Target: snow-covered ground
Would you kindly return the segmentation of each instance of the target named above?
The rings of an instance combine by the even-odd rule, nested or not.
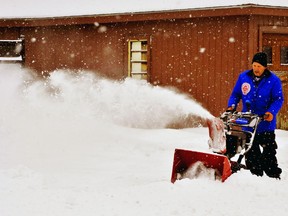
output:
[[[278,0],[274,1],[268,0],[233,0],[229,1],[225,0],[185,0],[144,0],[111,0],[103,2],[102,0],[56,0],[42,1],[39,4],[39,0],[8,0],[10,1],[0,0],[1,5],[0,10],[0,17],[3,18],[32,17],[51,17],[60,16],[83,15],[105,14],[134,12],[153,11],[173,10],[182,9],[194,9],[212,7],[223,7],[247,4],[255,4],[271,6],[279,6],[288,7],[288,0]]]
[[[204,127],[177,129],[169,129],[164,127],[180,119],[189,118],[192,122],[194,117],[211,118],[210,113],[194,101],[170,89],[154,87],[144,82],[128,79],[122,82],[106,80],[87,72],[76,75],[68,71],[59,71],[53,74],[49,80],[36,80],[30,71],[21,69],[14,65],[0,65],[0,195],[0,216],[7,216],[116,216],[191,215],[195,216],[212,215],[228,215],[241,216],[254,215],[269,216],[274,215],[281,216],[287,215],[288,181],[288,156],[287,131],[277,130],[278,154],[279,163],[283,170],[282,180],[254,176],[245,170],[231,176],[224,183],[206,178],[180,180],[174,184],[170,183],[174,149],[179,148],[208,151],[208,129]]]

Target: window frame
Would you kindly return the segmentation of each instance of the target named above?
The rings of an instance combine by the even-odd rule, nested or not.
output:
[[[150,80],[150,42],[148,37],[129,37],[127,40],[127,50],[128,54],[127,58],[128,62],[127,66],[127,76],[132,78],[139,79],[148,81]],[[146,48],[147,49],[133,50],[132,49],[132,43],[135,42],[145,42]],[[141,71],[137,71],[133,72],[132,69],[132,65],[133,63],[137,63],[141,64]],[[133,54],[136,55],[141,55],[141,59],[131,59],[133,58]],[[144,67],[147,69],[144,71],[142,71],[142,67]],[[144,53],[145,55],[144,59],[142,58]],[[133,78],[133,74],[135,75]]]
[[[25,49],[24,36],[22,36],[18,39],[0,39],[0,47],[2,43],[5,47],[5,44],[9,45],[14,44],[15,49],[17,49],[16,46],[19,45],[21,46],[21,49],[18,55],[8,56],[1,56],[1,51],[0,54],[0,62],[3,63],[24,63],[25,59]],[[13,54],[17,54],[16,52]]]

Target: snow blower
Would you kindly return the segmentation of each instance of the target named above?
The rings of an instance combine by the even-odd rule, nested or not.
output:
[[[198,178],[201,174],[206,172],[207,177],[207,169],[210,173],[209,176],[214,179],[218,179],[223,182],[233,173],[245,167],[241,162],[246,153],[250,150],[256,133],[257,127],[262,118],[255,114],[251,113],[251,111],[247,112],[227,111],[219,117],[212,120],[208,120],[207,124],[209,129],[209,136],[210,138],[208,142],[209,148],[212,152],[207,153],[181,149],[175,149],[171,180],[173,184],[176,180],[180,180],[184,178]],[[237,161],[230,160],[237,155],[239,155]]]

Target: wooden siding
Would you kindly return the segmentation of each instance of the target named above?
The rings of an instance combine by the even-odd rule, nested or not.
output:
[[[247,45],[248,39],[246,34],[248,25],[247,19],[240,19],[240,17],[231,17],[228,19],[222,17],[218,18],[212,18],[183,20],[180,22],[168,22],[161,24],[161,29],[152,37],[152,69],[151,82],[165,86],[172,86],[176,87],[182,91],[188,93],[198,101],[199,101],[215,115],[219,115],[226,107],[227,99],[232,89],[235,79],[241,71],[247,67]]]
[[[8,28],[2,27],[0,27],[0,39],[16,39],[20,38],[20,29],[15,27]]]
[[[91,25],[85,25],[25,28],[21,33],[25,35],[26,57],[26,66],[32,68],[41,73],[46,73],[58,69],[79,69],[92,70],[113,79],[121,79],[127,76],[127,40],[135,38],[148,38],[150,47],[149,81],[155,85],[175,87],[182,92],[188,93],[217,117],[226,107],[227,99],[239,73],[247,67],[248,49],[247,44],[248,18],[235,16],[227,18],[223,17],[200,18],[179,20],[160,21],[108,24],[101,26],[106,29],[102,33],[99,26]]]
[[[41,27],[25,29],[21,32],[25,35],[26,57],[26,66],[34,69],[39,72],[50,72],[57,69],[91,70],[112,78],[119,79],[124,77],[123,70],[124,65],[123,58],[125,42],[121,35],[121,29],[116,32],[112,31],[113,27],[109,25],[102,28],[107,28],[106,32],[101,33],[92,25],[86,25],[84,26],[71,26],[67,27],[63,26],[59,27]]]
[[[284,94],[284,104],[277,117],[277,127],[283,129],[288,130],[288,108],[287,104],[288,98],[288,76],[286,72],[286,75],[282,77],[282,83]]]

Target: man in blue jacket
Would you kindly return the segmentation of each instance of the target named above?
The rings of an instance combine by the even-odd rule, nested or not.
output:
[[[267,69],[267,54],[260,52],[254,55],[252,62],[252,70],[247,70],[240,74],[228,102],[228,110],[235,109],[240,101],[242,99],[243,113],[250,109],[252,113],[254,113],[264,117],[264,121],[261,121],[258,126],[252,147],[249,152],[245,156],[246,167],[254,174],[258,176],[263,176],[263,172],[265,172],[267,176],[280,179],[280,175],[282,171],[278,166],[276,155],[277,145],[275,140],[276,116],[284,101],[281,82],[277,76]],[[248,109],[246,101],[251,101]],[[264,149],[261,151],[260,145]]]

